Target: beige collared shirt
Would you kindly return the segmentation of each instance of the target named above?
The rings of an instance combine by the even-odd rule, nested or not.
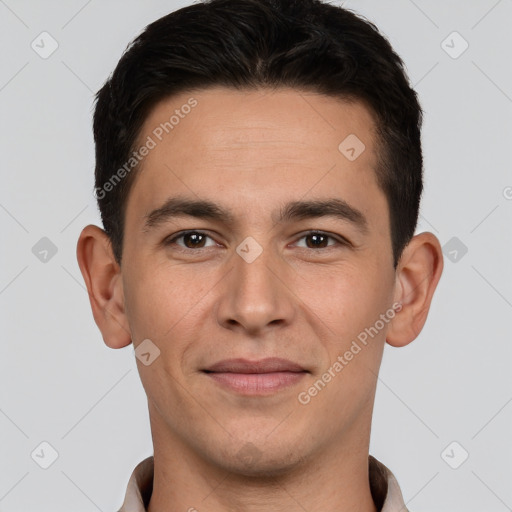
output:
[[[402,494],[396,479],[392,473],[387,467],[372,456],[369,456],[369,469],[370,485],[373,499],[379,512],[408,512],[403,500]],[[152,455],[138,464],[133,471],[128,484],[123,505],[118,512],[146,512],[152,491],[154,468],[154,460]]]

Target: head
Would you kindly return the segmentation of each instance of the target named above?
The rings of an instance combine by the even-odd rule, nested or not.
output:
[[[402,62],[376,27],[347,10],[315,0],[213,0],[181,9],[152,23],[128,47],[111,77],[98,93],[94,119],[96,151],[96,194],[105,230],[87,226],[78,244],[78,259],[89,291],[93,312],[107,345],[116,348],[144,343],[158,356],[147,366],[138,360],[142,381],[148,395],[154,438],[179,444],[185,452],[237,471],[254,472],[283,471],[333,447],[348,449],[355,441],[366,450],[373,401],[384,342],[400,347],[412,341],[421,331],[443,266],[438,240],[428,232],[414,236],[422,190],[421,111],[415,92],[409,86]],[[224,387],[210,367],[229,358],[259,360],[270,357],[289,359],[302,369],[297,380],[277,391],[244,395]],[[249,448],[257,451],[257,461],[239,455]]]

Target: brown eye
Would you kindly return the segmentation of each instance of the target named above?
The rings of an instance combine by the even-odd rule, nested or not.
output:
[[[336,246],[340,246],[349,245],[341,238],[336,237],[327,233],[314,231],[305,234],[301,237],[297,243],[298,247],[315,250],[326,249]],[[303,239],[304,243],[300,243]]]
[[[311,243],[305,242],[309,249],[310,248],[324,248],[328,246],[328,240],[330,237],[326,235],[320,234],[309,234],[311,235],[307,235],[304,237],[307,241],[308,239],[312,242]]]
[[[188,233],[182,236],[184,243],[185,246],[189,248],[203,247],[205,242],[206,238],[203,234],[194,232],[192,233]]]
[[[181,248],[188,249],[200,249],[205,248],[209,246],[215,245],[215,242],[211,238],[211,237],[202,232],[198,231],[190,231],[186,232],[183,232],[172,237],[164,242],[166,246],[172,245],[176,245]],[[212,240],[213,243],[206,245],[207,238],[208,239]],[[181,244],[177,242],[181,240]]]

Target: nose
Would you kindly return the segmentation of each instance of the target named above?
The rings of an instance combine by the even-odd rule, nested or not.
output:
[[[292,322],[295,311],[292,291],[290,287],[294,271],[290,266],[277,255],[272,254],[272,249],[266,248],[254,260],[250,257],[246,257],[242,251],[236,253],[231,260],[233,264],[232,270],[228,272],[221,284],[221,293],[216,311],[218,324],[228,329],[242,331],[248,334],[260,334],[267,330],[288,325]]]

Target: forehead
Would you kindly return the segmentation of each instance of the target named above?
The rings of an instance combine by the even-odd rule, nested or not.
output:
[[[243,209],[252,201],[251,206],[263,212],[272,198],[281,201],[306,197],[338,194],[349,201],[359,203],[359,208],[365,211],[373,200],[374,206],[386,208],[385,199],[376,184],[375,122],[370,112],[361,102],[340,100],[332,97],[290,89],[270,90],[237,90],[225,88],[210,88],[173,96],[158,103],[145,120],[138,141],[140,145],[151,141],[152,148],[141,162],[129,200],[148,209],[165,201],[169,195],[212,197],[229,202],[231,206]]]
[[[203,90],[181,94],[162,100],[151,110],[142,127],[139,141],[149,134],[159,143],[164,139],[177,145],[188,140],[192,131],[195,142],[201,142],[205,149],[222,151],[228,144],[232,152],[238,143],[240,151],[245,151],[248,144],[254,145],[267,142],[282,145],[286,143],[299,147],[315,145],[318,149],[321,142],[326,150],[336,149],[342,138],[350,133],[356,136],[372,149],[375,127],[374,119],[368,108],[361,101],[336,98],[320,94],[285,88],[279,89],[238,90],[220,87],[214,87]],[[366,159],[371,158],[372,150],[366,153]]]

